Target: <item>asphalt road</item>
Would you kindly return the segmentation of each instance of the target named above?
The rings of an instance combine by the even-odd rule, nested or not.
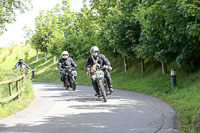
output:
[[[113,95],[109,96],[108,102],[106,104],[99,99],[94,96],[94,92],[92,88],[87,86],[78,86],[76,92],[70,91],[65,91],[61,84],[45,83],[33,83],[35,94],[35,98],[31,104],[25,109],[7,118],[0,120],[0,133],[176,133],[175,118],[175,112],[169,105],[162,101],[154,97],[138,93],[122,90],[116,89]]]

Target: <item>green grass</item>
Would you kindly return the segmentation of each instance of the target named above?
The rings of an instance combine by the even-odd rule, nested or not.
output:
[[[28,106],[31,101],[33,100],[34,96],[32,88],[32,84],[30,80],[26,80],[25,83],[25,89],[21,96],[21,99],[19,100],[16,99],[10,102],[6,103],[5,103],[2,105],[0,105],[0,118],[4,118],[23,109]]]
[[[194,129],[194,122],[196,118],[200,111],[200,80],[199,76],[200,72],[199,71],[195,73],[188,73],[182,72],[178,70],[178,75],[177,77],[178,81],[178,85],[176,89],[177,90],[171,91],[171,88],[170,81],[171,83],[170,74],[163,76],[161,70],[156,67],[152,68],[150,69],[152,70],[147,71],[145,76],[144,78],[141,76],[139,66],[132,70],[131,70],[125,74],[124,72],[116,72],[112,73],[112,75],[114,83],[114,87],[119,88],[130,90],[152,95],[160,98],[166,101],[167,102],[176,110],[177,114],[177,120],[179,128],[183,131],[188,132],[195,132]]]
[[[30,46],[21,45],[19,46],[13,46],[6,48],[1,48],[0,51],[0,81],[3,81],[15,78],[15,77],[19,76],[19,72],[16,71],[18,70],[13,69],[15,65],[15,64],[18,60],[19,57],[27,58],[27,59],[31,58],[30,54],[29,56],[25,55],[25,52],[29,52],[30,48]],[[34,97],[34,95],[32,89],[32,82],[28,79],[26,78],[24,81],[24,85],[25,87],[20,99],[15,99],[11,101],[0,105],[0,118],[2,118],[6,117],[23,109],[31,102]],[[8,85],[1,85],[0,88],[0,98],[4,98],[9,96]],[[17,92],[16,88],[15,87],[15,82],[13,85],[13,93]],[[32,54],[33,57],[35,55],[31,52]]]
[[[159,63],[151,62],[145,62],[145,73],[144,78],[141,73],[140,63],[130,61],[135,65],[129,65],[131,66],[128,72],[123,72],[123,61],[118,59],[111,59],[114,69],[111,74],[113,81],[114,88],[124,89],[139,92],[152,95],[159,98],[163,99],[173,107],[177,113],[177,121],[179,129],[188,133],[193,133],[197,132],[194,127],[199,126],[200,120],[200,88],[200,70],[196,70],[195,72],[191,73],[187,73],[180,69],[177,69],[177,83],[178,83],[177,87],[173,92],[171,89],[171,79],[170,74],[162,75],[161,66]],[[57,64],[53,64],[53,57],[49,55],[47,63],[45,62],[44,55],[40,53],[38,62],[36,59],[33,53],[28,55],[30,56],[25,62],[35,69],[35,77],[33,81],[42,82],[46,82],[61,83],[59,71],[56,70]],[[78,65],[78,75],[77,80],[78,84],[85,85],[91,85],[91,79],[86,77],[85,71],[82,70],[86,63],[86,59],[82,59],[76,62]],[[179,68],[175,64],[171,64],[167,68],[172,68],[174,67]]]

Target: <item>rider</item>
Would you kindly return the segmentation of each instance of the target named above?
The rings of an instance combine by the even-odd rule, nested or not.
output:
[[[71,66],[77,68],[77,66],[73,60],[73,59],[69,57],[69,53],[67,51],[63,51],[62,53],[62,57],[63,58],[59,59],[58,64],[58,68],[61,72],[61,81],[63,81],[64,87],[66,87],[65,84],[65,79],[66,71],[62,69],[66,67],[64,66]]]
[[[20,68],[21,70],[24,65],[28,70],[30,68],[27,64],[23,62],[23,58],[21,57],[20,57],[18,62],[16,63],[15,68],[21,67]]]
[[[88,59],[88,61],[86,67],[87,76],[89,77],[90,73],[93,74],[90,72],[94,70],[91,70],[92,68],[95,64],[100,66],[104,66],[104,65],[108,66],[108,70],[111,71],[112,69],[111,64],[107,58],[102,54],[99,54],[99,48],[97,46],[93,46],[92,48],[91,46],[90,53],[91,51],[91,55]],[[114,91],[112,87],[112,80],[110,74],[107,70],[104,70],[104,75],[106,79],[108,84],[109,90],[112,93]],[[92,77],[92,83],[93,87],[96,92],[96,96],[99,95],[100,95],[99,92],[99,90],[96,82]]]

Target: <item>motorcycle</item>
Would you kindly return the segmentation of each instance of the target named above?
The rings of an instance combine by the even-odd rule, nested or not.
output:
[[[107,70],[108,67],[106,66],[101,67],[97,66],[96,68],[96,72],[95,70],[92,76],[92,79],[95,80],[98,86],[99,94],[101,95],[98,95],[98,98],[103,97],[104,102],[107,102],[107,95],[109,95],[112,93],[108,93],[108,87],[106,79],[104,77],[104,70],[108,71]]]
[[[29,67],[28,69],[25,65],[21,65],[19,69],[19,71],[23,74],[24,73],[26,75],[30,74],[29,73]]]
[[[76,81],[77,71],[74,70],[77,68],[70,66],[64,66],[66,67],[62,70],[66,71],[65,79],[65,83],[64,81],[66,88],[67,91],[69,88],[69,87],[72,88],[73,91],[77,90],[76,89]]]

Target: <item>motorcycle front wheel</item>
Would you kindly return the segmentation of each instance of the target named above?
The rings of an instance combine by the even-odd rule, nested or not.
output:
[[[104,85],[103,80],[99,80],[98,82],[99,86],[99,90],[100,90],[104,100],[104,102],[107,102],[107,98],[106,91]]]
[[[67,91],[69,88],[68,81],[69,83],[68,78],[66,75],[65,82],[65,87]]]
[[[72,77],[70,77],[70,82],[72,90],[75,91],[76,89],[76,84]]]

